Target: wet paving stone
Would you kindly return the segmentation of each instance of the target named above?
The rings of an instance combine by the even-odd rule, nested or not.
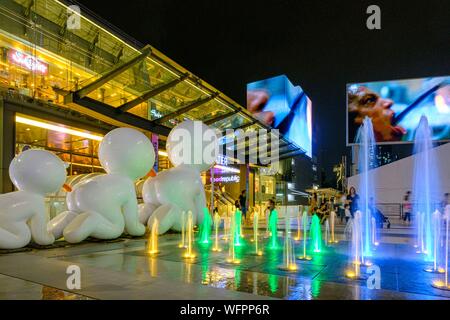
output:
[[[313,257],[311,261],[294,259],[298,268],[294,273],[278,269],[284,262],[283,239],[278,237],[278,247],[272,250],[268,239],[260,238],[260,248],[263,252],[262,256],[254,255],[255,248],[248,235],[242,242],[242,246],[235,248],[235,258],[240,260],[240,264],[231,264],[226,262],[230,255],[229,244],[221,239],[220,244],[222,251],[212,252],[212,242],[206,245],[193,244],[194,259],[183,259],[184,249],[178,247],[180,237],[176,233],[159,237],[159,254],[154,256],[148,255],[146,247],[146,239],[128,239],[115,243],[92,243],[83,247],[55,248],[56,253],[48,258],[100,269],[122,272],[146,279],[170,280],[179,283],[205,286],[238,292],[243,292],[261,296],[293,300],[300,299],[439,299],[450,298],[450,293],[431,287],[432,281],[441,276],[422,271],[427,265],[421,255],[415,253],[413,246],[404,244],[382,244],[374,250],[370,260],[375,268],[379,268],[380,272],[381,290],[370,289],[367,284],[367,280],[351,280],[344,275],[351,266],[351,258],[348,254],[350,246],[345,240],[328,246],[323,246],[321,252],[315,253],[307,246],[307,254]],[[120,287],[92,284],[90,289],[100,291],[120,291]],[[294,257],[303,256],[303,242],[294,243]],[[361,267],[361,274],[367,278],[371,276],[374,268]],[[38,254],[45,256],[45,250],[39,250]],[[37,254],[23,251],[21,254]],[[11,291],[20,290],[20,286]]]

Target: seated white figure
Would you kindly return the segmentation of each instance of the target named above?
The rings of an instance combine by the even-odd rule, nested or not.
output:
[[[203,222],[203,209],[207,207],[204,188],[201,177],[201,172],[207,170],[214,164],[218,150],[218,144],[217,137],[213,129],[198,121],[186,120],[173,128],[168,137],[166,147],[170,161],[176,167],[158,173],[156,177],[149,178],[145,181],[142,192],[144,204],[140,204],[140,221],[151,227],[154,219],[158,219],[158,233],[162,234],[171,229],[178,231],[182,229],[181,220],[182,212],[193,211],[193,224]]]
[[[155,157],[153,146],[150,141],[142,132],[129,128],[118,128],[111,131],[104,137],[99,146],[99,159],[107,174],[94,176],[83,180],[76,184],[71,192],[67,193],[67,205],[69,210],[60,214],[50,221],[48,227],[56,238],[64,236],[65,240],[71,243],[78,243],[89,237],[101,239],[114,239],[120,236],[124,231],[133,236],[142,236],[145,232],[145,226],[139,222],[138,207],[135,189],[135,181],[144,176],[150,171],[154,163]]]
[[[45,204],[45,194],[55,192],[63,185],[66,178],[66,168],[64,162],[52,153],[44,150],[34,150],[30,149],[23,152],[14,158],[9,167],[9,174],[12,181],[19,191],[9,193],[0,195],[0,249],[17,249],[25,246],[32,240],[40,245],[49,245],[53,243],[55,239],[51,233],[47,232],[47,223],[48,221]]]

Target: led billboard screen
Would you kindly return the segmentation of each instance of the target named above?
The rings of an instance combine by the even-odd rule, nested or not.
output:
[[[306,155],[311,157],[312,153],[312,103],[311,101],[300,86],[294,86],[285,75],[275,77],[250,83],[247,86],[247,108],[255,117],[273,128],[278,129],[283,136],[306,151]]]
[[[450,76],[413,79],[347,84],[347,144],[355,143],[357,131],[363,120],[367,116],[371,118],[377,143],[399,143],[412,142],[414,138],[414,132],[418,125],[421,116],[426,115],[432,131],[433,140],[450,140]]]

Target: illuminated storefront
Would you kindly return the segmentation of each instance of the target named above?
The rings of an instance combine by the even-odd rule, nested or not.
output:
[[[0,5],[0,106],[2,154],[0,158],[0,188],[3,193],[13,189],[8,174],[8,166],[14,156],[27,148],[40,148],[52,151],[67,163],[69,175],[103,172],[97,154],[99,143],[105,134],[116,127],[127,126],[141,130],[152,140],[158,155],[154,170],[159,171],[172,167],[165,151],[165,140],[172,127],[186,119],[199,120],[223,132],[227,129],[258,130],[268,128],[250,115],[247,110],[212,86],[198,78],[151,46],[144,46],[105,25],[101,20],[82,14],[80,18],[80,28],[68,30],[63,22],[68,10],[64,1],[50,0],[3,0]],[[247,166],[226,163],[224,158],[216,163],[214,184],[223,188],[234,198],[247,187]],[[252,164],[248,173],[250,194],[249,201],[250,206],[274,196],[275,192],[273,177],[259,175],[259,168]],[[288,154],[304,151],[282,138],[280,144]],[[204,180],[207,189],[209,179],[206,173]]]
[[[40,149],[44,149],[52,151],[68,164],[68,174],[72,175],[97,172],[104,172],[98,160],[98,147],[101,140],[102,136],[79,130],[72,127],[65,127],[40,119],[35,119],[16,114],[16,155],[27,148]]]

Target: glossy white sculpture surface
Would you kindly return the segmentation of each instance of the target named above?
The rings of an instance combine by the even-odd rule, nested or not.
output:
[[[44,150],[33,150],[31,149],[23,152],[14,158],[9,167],[9,174],[12,181],[19,191],[9,193],[0,195],[0,249],[17,249],[25,246],[32,240],[40,245],[48,245],[53,243],[55,239],[51,233],[47,232],[47,224],[48,220],[45,205],[45,194],[58,191],[61,188],[66,178],[66,170],[64,162],[52,153]]]
[[[99,159],[107,174],[95,176],[82,180],[74,186],[72,191],[68,193],[66,199],[69,210],[60,214],[50,221],[48,228],[56,238],[64,236],[65,240],[72,243],[80,242],[89,237],[101,239],[113,239],[118,237],[125,231],[132,236],[139,236],[145,234],[145,226],[139,222],[138,207],[134,182],[148,173],[154,164],[155,156],[153,146],[148,138],[142,133],[136,130],[128,128],[119,128],[111,131],[104,137],[99,147]]]
[[[200,175],[202,171],[208,170],[215,163],[215,154],[218,148],[218,142],[214,130],[201,123],[187,120],[174,127],[168,137],[166,147],[170,161],[176,166],[162,172],[155,177],[150,177],[145,181],[142,192],[144,204],[140,204],[140,221],[151,227],[153,219],[157,218],[159,223],[158,230],[159,235],[171,229],[181,231],[181,221],[182,211],[187,212],[191,210],[193,214],[193,223],[201,223],[203,219],[203,209],[207,207],[203,183]],[[179,139],[179,130],[183,130],[190,135],[192,139]],[[212,157],[203,157],[203,152],[211,151]],[[187,152],[191,156],[183,157],[183,152]],[[202,137],[198,135],[199,131],[203,133]]]

